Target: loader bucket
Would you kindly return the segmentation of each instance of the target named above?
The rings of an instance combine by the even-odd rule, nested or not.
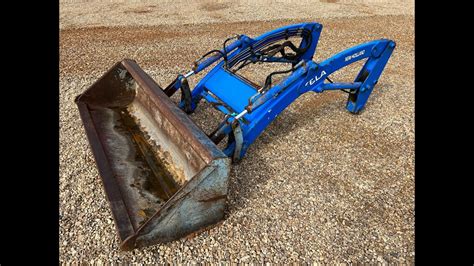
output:
[[[121,249],[126,250],[174,240],[214,224],[223,219],[227,192],[230,163],[229,159],[183,111],[177,107],[154,81],[134,61],[125,59],[114,66],[87,90],[76,98],[80,114],[112,212],[121,243]]]

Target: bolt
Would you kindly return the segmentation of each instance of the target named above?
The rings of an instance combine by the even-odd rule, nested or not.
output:
[[[393,49],[393,47],[394,49],[396,45],[395,42],[390,42],[389,47]]]
[[[372,50],[371,52],[372,56],[379,58],[378,57],[381,55],[377,55],[377,46],[375,46]]]
[[[378,81],[376,78],[372,83],[374,84],[372,85],[376,85]]]

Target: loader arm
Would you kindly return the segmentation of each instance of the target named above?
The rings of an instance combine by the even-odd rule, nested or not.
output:
[[[187,114],[192,113],[197,106],[197,103],[202,99],[203,85],[206,81],[208,76],[222,68],[230,70],[234,67],[239,69],[251,63],[262,62],[270,63],[275,62],[296,64],[301,60],[311,60],[315,52],[322,28],[322,25],[318,23],[301,23],[283,27],[266,33],[255,38],[251,38],[245,35],[236,35],[225,40],[223,45],[223,49],[215,49],[208,52],[199,59],[195,61],[192,70],[185,74],[178,75],[176,79],[167,86],[164,91],[168,96],[172,96],[177,90],[181,89],[182,98],[180,106]],[[186,83],[187,78],[204,70],[219,60],[221,60],[196,86],[192,91],[190,100],[187,96],[190,90]],[[301,37],[301,41],[298,47],[297,47],[289,41],[285,42],[287,47],[292,48],[295,53],[294,55],[289,55],[284,52],[284,46],[280,47],[280,51],[277,47],[271,51],[272,45],[283,40],[288,40],[294,37]],[[266,52],[281,53],[283,57],[267,56]],[[232,39],[237,39],[229,45],[225,44]]]
[[[231,141],[223,152],[229,156],[235,161],[241,160],[248,148],[263,131],[284,109],[301,95],[309,91],[320,93],[327,90],[348,90],[349,94],[346,109],[352,113],[359,113],[365,105],[369,96],[378,80],[395,46],[395,42],[388,40],[377,40],[355,46],[341,52],[319,64],[311,60],[307,61],[301,60],[295,67],[294,71],[282,81],[263,93],[257,92],[248,99],[248,105],[238,114],[228,116],[225,122],[210,135],[211,139],[218,143],[224,136],[231,134]],[[362,59],[368,59],[352,83],[324,83],[329,75],[345,67]],[[243,135],[241,143],[235,137],[237,127],[238,133]]]
[[[358,45],[343,51],[324,61],[319,64],[314,63],[309,67],[309,71],[304,83],[302,90],[304,92],[311,90],[319,93],[328,90],[338,90],[347,89],[351,90],[346,107],[351,113],[359,113],[366,104],[367,100],[379,78],[396,45],[394,41],[383,39],[373,41]],[[353,83],[324,83],[324,80],[331,74],[345,67],[363,59],[368,59],[355,79]]]

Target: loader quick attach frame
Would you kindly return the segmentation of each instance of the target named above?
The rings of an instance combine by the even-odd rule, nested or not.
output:
[[[350,48],[320,63],[312,60],[323,27],[317,23],[304,23],[283,27],[266,33],[256,38],[238,35],[225,40],[222,49],[211,51],[195,62],[192,71],[179,76],[164,90],[132,60],[126,59],[116,64],[88,89],[75,99],[106,192],[123,250],[128,250],[174,240],[211,226],[224,218],[230,167],[230,161],[239,161],[245,154],[248,148],[269,124],[290,104],[302,94],[311,91],[320,93],[327,90],[340,90],[348,93],[346,109],[352,113],[359,113],[364,107],[395,47],[395,42],[384,39],[373,41]],[[206,134],[186,115],[194,112],[202,98],[224,114],[224,119],[212,133]],[[290,67],[286,70],[273,72],[267,76],[262,86],[257,85],[238,74],[241,69],[253,63],[285,63]],[[361,59],[367,59],[352,83],[333,83],[328,75]],[[209,67],[217,63],[191,90],[187,79]],[[181,101],[177,105],[169,98],[180,89]],[[222,150],[216,145],[228,136],[226,147]],[[285,75],[280,82],[274,82],[275,77]],[[296,39],[300,40],[299,44],[292,43]]]

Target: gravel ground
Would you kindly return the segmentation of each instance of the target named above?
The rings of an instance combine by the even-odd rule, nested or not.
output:
[[[60,67],[60,262],[140,262],[144,263],[235,262],[266,262],[287,263],[291,262],[350,263],[414,263],[414,19],[412,2],[362,1],[347,1],[303,2],[284,12],[266,4],[247,7],[237,2],[235,6],[223,1],[180,5],[177,1],[158,7],[151,2],[127,3],[71,2],[61,1]],[[73,98],[86,89],[117,61],[125,57],[132,58],[161,85],[167,84],[180,72],[188,70],[194,60],[208,50],[220,47],[223,40],[235,32],[254,36],[283,25],[313,19],[324,25],[315,61],[318,61],[355,44],[383,37],[396,40],[397,47],[364,111],[356,116],[345,111],[346,94],[338,92],[303,95],[277,118],[250,148],[244,160],[232,167],[226,219],[219,225],[194,237],[129,252],[120,252],[113,220]],[[210,128],[209,119],[216,123],[217,114],[204,104],[191,118],[204,129]],[[350,79],[356,71],[354,67],[333,75],[336,80]]]
[[[272,21],[276,19],[306,19],[340,17],[353,17],[379,15],[413,15],[414,5],[414,0],[399,0],[395,1],[383,0],[332,0],[310,1],[306,0],[292,1],[285,0],[281,1],[267,0],[252,1],[244,0],[187,1],[183,0],[139,1],[82,1],[78,0],[68,1],[60,0],[60,28],[92,26],[133,26],[182,25],[208,23],[263,21]]]

